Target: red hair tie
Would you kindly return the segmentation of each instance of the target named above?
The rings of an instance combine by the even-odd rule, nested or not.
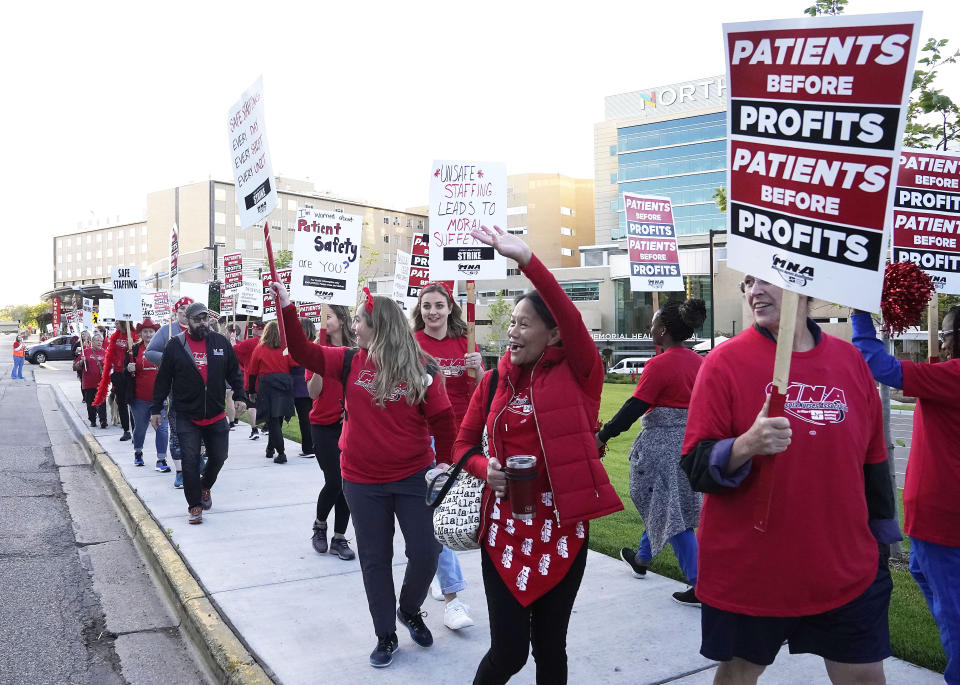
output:
[[[363,291],[366,297],[365,307],[365,311],[372,314],[374,306],[374,299],[370,292],[369,287],[364,287]]]

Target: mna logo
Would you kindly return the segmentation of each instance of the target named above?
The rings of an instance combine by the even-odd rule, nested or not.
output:
[[[457,266],[459,272],[467,275],[475,275],[479,273],[480,269],[480,264],[461,264]]]
[[[777,255],[773,255],[771,268],[778,272],[785,282],[802,287],[807,285],[814,280],[814,267],[810,266],[804,266],[798,263],[790,261]]]
[[[651,287],[657,290],[662,290],[665,286],[665,281],[662,279],[648,279],[647,284]]]
[[[331,300],[334,294],[332,291],[321,290],[315,289],[314,292],[315,296],[321,301]]]
[[[930,275],[931,280],[936,290],[940,291],[944,290],[947,286],[947,281],[946,276]]]

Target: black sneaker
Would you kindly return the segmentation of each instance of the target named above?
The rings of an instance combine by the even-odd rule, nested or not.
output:
[[[392,662],[393,654],[397,652],[399,648],[396,631],[387,636],[379,637],[377,645],[370,656],[370,665],[377,668],[383,668],[389,666]]]
[[[694,587],[689,587],[688,589],[682,592],[676,592],[672,594],[673,600],[680,604],[697,608],[701,608],[701,602],[696,596]]]
[[[251,428],[251,432],[248,439],[252,440],[256,440],[259,439],[260,435],[258,430],[256,427],[252,427],[254,428]]]
[[[328,550],[328,546],[326,534],[327,532],[327,527],[314,524],[313,531],[312,544],[316,552],[320,554],[325,554]]]
[[[268,447],[265,452],[265,455],[266,459],[273,459],[275,455],[275,451],[272,447]]]
[[[408,628],[412,640],[419,645],[423,647],[430,647],[433,643],[433,639],[432,634],[423,621],[422,617],[427,615],[426,612],[419,611],[413,614],[408,614],[398,607],[397,616],[401,624]]]
[[[631,569],[635,578],[645,579],[648,566],[637,562],[635,552],[631,548],[623,547],[620,552],[620,557]]]
[[[287,463],[287,459],[284,452],[279,452],[273,460],[277,464],[282,464]]]
[[[100,428],[103,429],[107,429],[108,426],[106,422],[101,422],[100,424]]]
[[[348,541],[344,538],[338,538],[334,537],[331,541],[329,547],[329,551],[331,555],[337,555],[342,560],[353,560],[355,557],[355,553],[349,546]]]
[[[128,441],[132,439],[132,434],[128,431],[124,431],[122,437],[121,435],[120,441]]]
[[[96,428],[97,427],[97,423],[96,420],[92,420],[94,421],[90,421],[90,425],[92,428]]]

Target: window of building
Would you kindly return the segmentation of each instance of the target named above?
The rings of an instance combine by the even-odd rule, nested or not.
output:
[[[263,241],[261,240],[253,240],[253,249],[258,250],[262,250],[264,246]]]
[[[520,205],[522,206],[510,207],[507,208],[507,215],[509,216],[513,215],[526,214],[528,210],[527,205]]]
[[[92,275],[92,268],[88,266],[85,270],[85,275],[89,277],[90,276]]]
[[[142,252],[146,252],[147,250],[147,244],[145,243],[141,243],[140,246],[140,251]]]
[[[128,255],[132,255],[135,254],[135,246],[133,245],[129,245],[127,251]]]
[[[571,208],[561,206],[560,211],[561,215],[566,216],[575,216],[575,210]]]
[[[226,221],[226,216],[224,212],[215,212],[215,224],[225,225]]]
[[[59,249],[63,247],[63,240],[62,238],[58,238],[56,242],[57,248]]]
[[[66,256],[66,260],[68,263],[72,262],[72,253],[68,253]]]
[[[410,218],[408,218],[406,222],[406,227],[408,228],[412,228],[412,219]]]
[[[92,235],[88,234],[86,237],[86,243],[89,244],[91,243],[92,239]]]
[[[615,186],[618,182],[618,173],[614,172],[610,174],[610,184]]]
[[[234,243],[235,249],[242,250],[246,248],[245,242],[245,238],[235,238]]]
[[[610,146],[609,147],[609,156],[613,157],[617,155],[617,147],[616,145],[612,145]]]
[[[569,248],[561,248],[561,252],[562,256],[566,256],[568,257],[573,256],[573,251]]]
[[[561,287],[567,294],[571,301],[599,301],[599,291],[600,281],[590,281],[584,282],[560,283]]]
[[[113,235],[112,231],[108,231],[106,234],[106,238],[108,241],[113,239]],[[69,244],[69,238],[68,240],[68,246]]]
[[[98,258],[102,258],[102,249],[97,249],[96,252],[96,257]]]
[[[226,197],[226,192],[224,188],[219,187],[215,187],[215,200],[220,201],[225,201]]]
[[[383,253],[383,260],[385,263],[389,263],[390,261],[390,255],[389,253],[385,253],[384,255]]]
[[[389,219],[388,217],[384,217],[383,220],[384,225],[389,225]]]
[[[366,284],[372,294],[376,294],[378,291],[378,283],[374,281],[370,281]]]
[[[297,211],[298,207],[297,206],[297,201],[294,199],[288,199],[287,202],[287,210],[290,211]]]
[[[62,263],[63,259],[63,257],[61,253],[58,253],[57,256],[57,263]]]
[[[422,219],[419,219],[417,223],[417,228],[418,230],[422,230],[424,227],[424,223]]]
[[[103,236],[101,233],[97,233],[96,236],[96,242],[101,244]]]
[[[586,252],[581,252],[583,259],[583,266],[603,266],[604,262],[604,253],[600,251],[590,251]]]
[[[66,271],[66,275],[68,279],[71,278],[72,278],[72,269],[68,268]]]
[[[572,228],[566,227],[561,226],[561,227],[560,231],[562,235],[567,236],[572,236],[575,234]]]
[[[135,237],[135,229],[132,227],[128,229],[128,236],[131,238]]]
[[[393,225],[395,226],[399,226],[400,225],[400,221],[399,217],[394,217]]]
[[[71,238],[67,237],[69,238],[66,238],[65,245],[66,247],[70,247],[71,245]]]
[[[240,227],[241,225],[239,214],[234,216],[235,222],[234,220],[235,226],[236,227]]]
[[[111,247],[107,249],[107,253],[106,254],[107,258],[113,257],[113,248]]]
[[[383,240],[385,244],[389,244],[390,240],[389,239],[389,234],[384,234],[383,239]]]

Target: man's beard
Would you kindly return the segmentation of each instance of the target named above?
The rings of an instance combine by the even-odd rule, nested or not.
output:
[[[196,340],[202,340],[207,337],[209,330],[208,326],[204,324],[190,324],[188,330],[191,337]]]

